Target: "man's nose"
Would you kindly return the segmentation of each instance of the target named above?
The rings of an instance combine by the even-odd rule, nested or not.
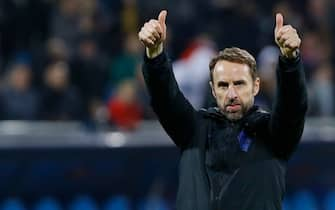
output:
[[[229,99],[232,99],[237,98],[237,94],[235,89],[232,85],[231,87],[229,87],[227,95]]]

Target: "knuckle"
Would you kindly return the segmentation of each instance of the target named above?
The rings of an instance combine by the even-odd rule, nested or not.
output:
[[[156,33],[156,29],[152,27],[150,29],[151,33]]]
[[[153,19],[152,19],[148,22],[153,25],[156,24],[157,21]]]
[[[156,23],[155,25],[154,23],[154,27],[156,30],[160,30],[160,27],[158,23]]]
[[[150,34],[152,32],[152,28],[151,27],[147,27],[146,29]]]
[[[154,37],[155,35],[154,29],[153,31],[152,29],[148,32],[150,33],[150,37]]]

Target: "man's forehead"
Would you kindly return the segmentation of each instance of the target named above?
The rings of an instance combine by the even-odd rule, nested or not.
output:
[[[219,61],[215,66],[213,73],[214,75],[212,76],[222,79],[236,79],[240,78],[241,79],[251,77],[249,66],[246,64],[235,63],[223,60],[221,61]]]
[[[234,71],[238,70],[249,71],[249,66],[246,64],[234,62],[229,61],[225,60],[219,60],[215,66],[214,70],[217,71],[222,71],[226,70],[231,71],[233,70]]]

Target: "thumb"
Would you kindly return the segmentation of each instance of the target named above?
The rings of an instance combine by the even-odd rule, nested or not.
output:
[[[284,23],[283,18],[283,17],[281,13],[277,13],[276,16],[276,22],[275,31],[277,31],[281,28],[283,27],[283,21]]]
[[[166,10],[162,10],[159,15],[158,18],[159,23],[163,26],[165,26],[166,17],[167,15],[167,11]]]

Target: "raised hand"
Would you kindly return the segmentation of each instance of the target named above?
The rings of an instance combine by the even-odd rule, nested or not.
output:
[[[284,22],[282,14],[278,13],[276,15],[276,24],[274,32],[275,40],[276,44],[277,44],[281,51],[282,55],[288,58],[295,58],[298,54],[298,50],[300,46],[301,42],[301,40],[298,35],[297,30],[290,25],[283,25]]]
[[[162,10],[159,15],[157,19],[152,19],[145,23],[138,34],[139,39],[146,48],[146,52],[148,57],[151,58],[158,56],[163,50],[163,43],[166,39],[166,25],[165,21],[166,21],[167,12],[166,10]]]

